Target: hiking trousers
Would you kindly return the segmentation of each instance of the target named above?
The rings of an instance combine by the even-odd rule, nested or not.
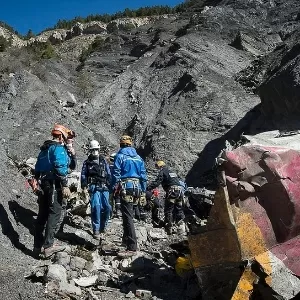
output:
[[[39,205],[39,209],[37,218],[35,223],[34,246],[36,248],[48,248],[53,246],[55,234],[56,234],[59,228],[62,209],[63,201],[61,186],[60,182],[53,180],[41,181],[41,187],[44,193],[43,195],[39,195],[38,201]],[[43,234],[45,229],[45,236]]]
[[[111,213],[111,206],[109,200],[109,191],[105,189],[98,189],[95,185],[91,185],[89,189],[90,194],[91,212],[91,217],[92,227],[94,232],[100,231],[104,231],[108,223],[109,218]]]
[[[169,200],[171,199],[166,198],[165,201],[164,213],[165,215],[165,225],[168,226],[172,226],[173,221],[175,221],[177,223],[185,218],[182,206],[182,202],[178,200],[174,201],[174,199]],[[172,217],[174,216],[175,218]]]
[[[123,224],[123,242],[126,244],[127,250],[134,251],[138,250],[137,249],[137,239],[133,220],[134,216],[134,207],[133,202],[130,202],[126,201],[124,195],[121,195],[121,209]],[[131,190],[126,192],[130,194]]]

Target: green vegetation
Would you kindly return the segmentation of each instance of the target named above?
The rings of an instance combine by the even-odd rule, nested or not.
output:
[[[105,40],[103,38],[99,37],[98,37],[93,41],[95,42],[91,43],[87,49],[83,49],[81,55],[79,57],[79,61],[83,63],[90,54],[96,51],[100,51],[100,50],[104,49],[105,45]]]
[[[4,52],[7,48],[8,47],[9,47],[11,43],[7,39],[2,36],[0,36],[0,52]]]
[[[93,91],[94,87],[92,80],[88,72],[84,71],[78,73],[78,76],[76,80],[76,84],[79,95],[83,98],[85,98],[85,99],[90,97]]]
[[[24,37],[26,39],[31,39],[29,38],[35,37],[35,36],[31,29],[29,29],[27,33]]]
[[[37,59],[48,59],[52,58],[57,57],[57,56],[54,49],[52,45],[49,41],[45,42],[39,42],[35,41],[35,42],[27,46],[28,50],[31,50],[35,55]]]
[[[112,15],[106,14],[96,14],[90,15],[84,18],[82,17],[76,17],[71,20],[59,20],[56,25],[52,28],[47,28],[47,30],[56,29],[71,29],[73,25],[74,25],[78,22],[83,23],[87,23],[93,21],[100,21],[106,23],[108,23],[113,20],[121,18],[130,17],[140,17],[157,15],[168,14],[179,12],[182,9],[177,7],[172,8],[168,6],[156,6],[150,7],[142,7],[136,10],[131,10],[127,8],[122,12],[118,12]]]

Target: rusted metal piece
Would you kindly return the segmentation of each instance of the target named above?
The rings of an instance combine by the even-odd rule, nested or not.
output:
[[[216,293],[216,286],[220,285],[226,292],[228,299],[249,299],[255,284],[258,279],[268,285],[272,293],[281,295],[286,299],[292,299],[300,290],[300,279],[294,275],[300,276],[300,151],[293,150],[280,147],[271,147],[256,145],[246,145],[231,151],[224,152],[222,156],[224,160],[222,176],[226,185],[217,191],[213,207],[205,231],[198,235],[189,237],[192,261],[207,300],[219,297]],[[233,278],[222,278],[213,271],[228,267],[230,265],[232,270],[240,268],[241,272],[231,272],[237,277]],[[237,283],[234,289],[229,281]],[[211,282],[216,284],[212,291]],[[256,265],[260,266],[255,270]]]

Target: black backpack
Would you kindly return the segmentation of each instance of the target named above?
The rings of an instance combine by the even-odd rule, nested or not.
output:
[[[109,175],[106,168],[106,162],[104,157],[100,156],[99,155],[99,159],[98,163],[92,160],[88,160],[86,161],[87,169],[87,175],[88,179],[90,182],[102,184],[103,183],[108,184],[109,179]]]

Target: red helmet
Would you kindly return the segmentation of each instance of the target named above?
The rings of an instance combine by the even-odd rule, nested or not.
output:
[[[51,135],[62,135],[65,140],[74,138],[76,133],[66,127],[62,125],[58,124],[55,124],[51,132]]]
[[[152,192],[153,196],[158,197],[159,195],[159,191],[156,187],[155,190],[154,188]]]

